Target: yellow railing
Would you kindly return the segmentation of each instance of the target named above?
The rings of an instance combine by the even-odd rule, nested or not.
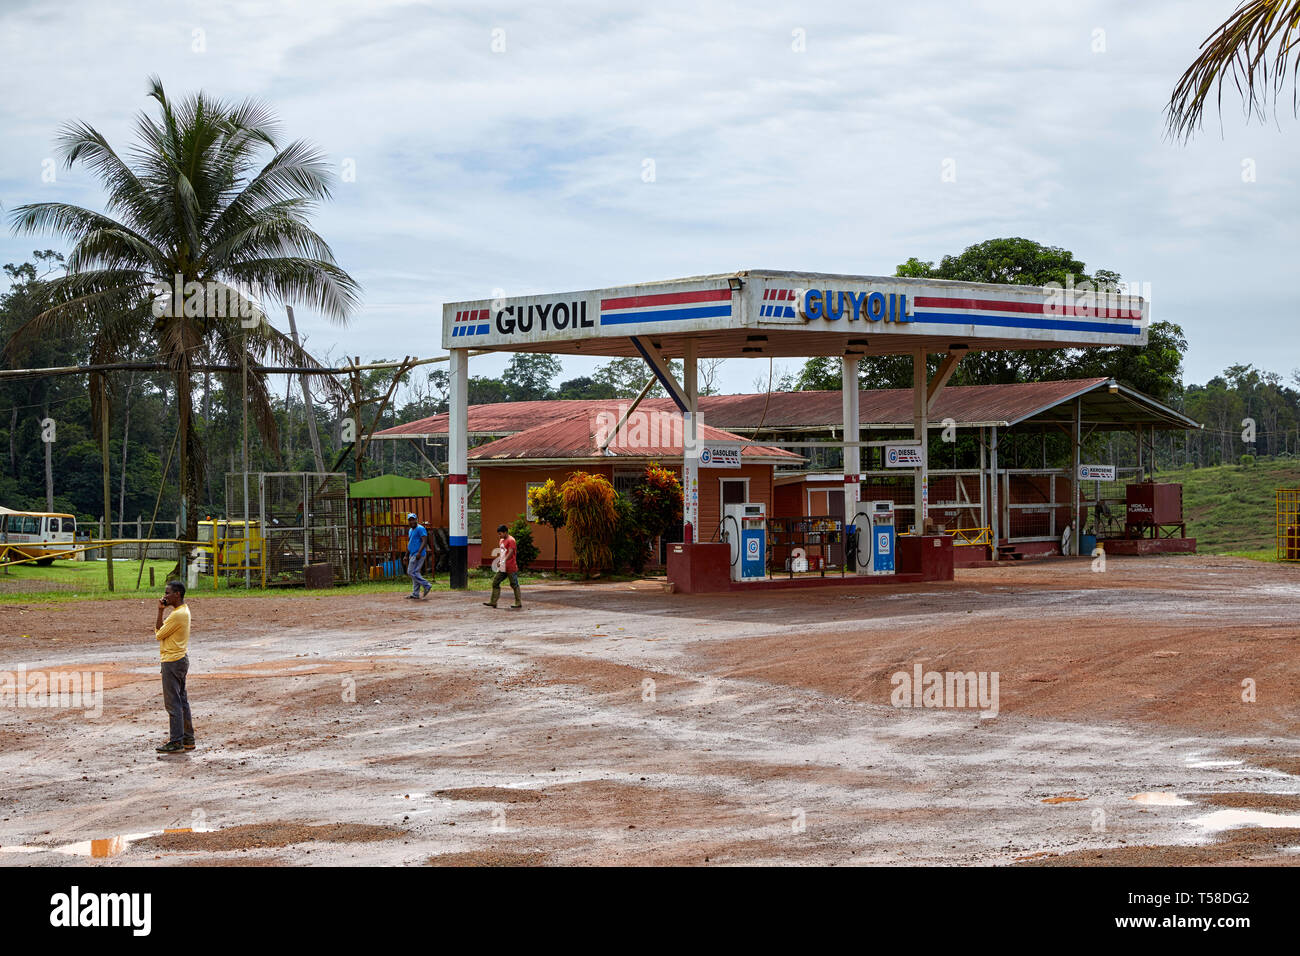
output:
[[[1300,488],[1278,488],[1276,492],[1276,556],[1278,561],[1300,561]]]
[[[979,528],[957,529],[947,529],[939,533],[945,534],[954,538],[954,547],[987,545],[991,544],[991,529],[987,527]],[[900,537],[912,536],[912,532],[906,531],[900,531],[896,533]]]
[[[957,529],[950,529],[944,532],[954,538],[954,546],[988,546],[991,542],[991,530],[988,526],[979,528]]]

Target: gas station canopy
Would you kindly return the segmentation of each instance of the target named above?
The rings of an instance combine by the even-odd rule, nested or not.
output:
[[[644,337],[666,358],[687,355],[687,341],[694,340],[696,357],[798,357],[1090,346],[1145,345],[1148,305],[1141,297],[1071,288],[764,270],[742,271],[568,293],[519,296],[445,304],[443,308],[443,346],[448,349],[483,349],[611,356],[644,354],[634,339]]]
[[[443,346],[449,350],[449,486],[451,490],[451,586],[466,587],[468,446],[468,359],[476,351],[514,351],[603,356],[641,356],[681,411],[684,425],[682,555],[697,544],[700,466],[698,364],[699,358],[836,356],[841,358],[845,528],[850,533],[861,514],[858,499],[860,448],[886,443],[860,440],[858,361],[863,356],[905,353],[912,355],[912,440],[890,452],[913,462],[916,529],[923,536],[928,514],[928,436],[931,409],[962,357],[970,351],[1146,345],[1148,304],[1139,297],[1072,287],[1048,287],[763,270],[751,270],[569,293],[517,296],[447,304],[443,308]],[[1071,440],[1077,465],[1083,420],[1076,397]],[[926,367],[928,353],[946,353],[933,378]],[[670,359],[682,359],[681,382]],[[996,471],[996,436],[990,449]]]

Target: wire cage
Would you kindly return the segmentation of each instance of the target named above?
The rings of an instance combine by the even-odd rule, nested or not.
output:
[[[1276,556],[1279,561],[1300,561],[1300,487],[1295,488],[1280,488],[1276,490]]]
[[[232,568],[230,560],[218,565],[222,574],[236,581],[246,576],[264,587],[300,585],[307,581],[308,568],[328,567],[328,577],[338,584],[350,580],[348,524],[348,484],[346,475],[339,473],[288,472],[247,474],[249,524],[243,526],[245,473],[229,473],[226,477],[226,501],[230,532],[249,535],[251,547],[235,546],[229,538],[225,543],[227,553],[248,553],[260,556],[261,570],[248,573],[239,561]]]

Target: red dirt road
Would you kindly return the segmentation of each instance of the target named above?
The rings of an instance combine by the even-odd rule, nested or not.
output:
[[[0,671],[79,671],[102,675],[102,709],[0,706],[0,864],[76,864],[105,845],[103,864],[338,863],[523,865],[601,863],[1300,863],[1300,570],[1221,558],[1111,558],[1105,573],[1092,573],[1088,559],[960,571],[955,583],[702,596],[667,595],[656,582],[529,589],[523,613],[482,608],[479,593],[435,594],[420,604],[387,594],[337,598],[195,599],[190,689],[200,746],[187,756],[156,758],[151,747],[166,735],[148,601],[8,606],[0,613]],[[956,701],[941,682],[937,696],[905,695],[906,707],[895,684],[920,672],[983,674],[996,699]],[[109,845],[80,842],[122,835],[140,838]]]

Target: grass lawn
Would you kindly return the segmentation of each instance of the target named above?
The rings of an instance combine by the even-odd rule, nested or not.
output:
[[[139,560],[114,562],[115,590],[108,591],[106,561],[81,562],[57,560],[48,567],[21,565],[0,571],[0,604],[79,600],[87,598],[133,598],[162,595],[167,573],[175,566],[172,560],[147,560],[140,589],[135,588]],[[201,577],[197,588],[189,593],[213,596],[254,598],[287,595],[299,596],[407,592],[411,583],[406,577],[349,584],[329,589],[275,588],[244,590],[241,582],[236,586],[223,585],[214,591],[211,577]],[[574,579],[574,575],[527,572],[519,575],[521,587],[547,581]],[[469,590],[490,590],[493,573],[471,568],[468,580]],[[430,579],[434,591],[450,590],[446,571]],[[610,582],[636,579],[631,577],[606,575],[599,580]],[[149,587],[149,567],[154,567],[155,586]],[[507,581],[503,587],[503,599],[510,599],[510,589]]]
[[[1188,535],[1197,539],[1198,552],[1205,554],[1238,554],[1263,560],[1274,558],[1276,525],[1275,490],[1280,487],[1300,487],[1300,460],[1261,461],[1249,466],[1225,465],[1196,469],[1182,469],[1160,472],[1157,480],[1183,484],[1184,512]]]

